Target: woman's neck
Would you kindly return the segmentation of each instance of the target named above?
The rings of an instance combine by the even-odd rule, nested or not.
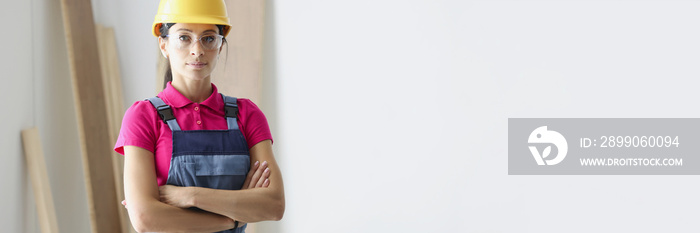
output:
[[[209,76],[201,80],[192,80],[181,78],[173,78],[171,85],[179,92],[184,96],[191,101],[196,103],[200,103],[206,100],[212,94],[213,90]]]

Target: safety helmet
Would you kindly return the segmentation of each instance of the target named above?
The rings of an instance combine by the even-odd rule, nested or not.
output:
[[[231,27],[224,0],[161,0],[159,6],[153,25],[153,35],[157,37],[160,36],[160,29],[164,23],[190,23],[209,24],[224,25],[223,30],[221,34],[226,37],[229,32]]]

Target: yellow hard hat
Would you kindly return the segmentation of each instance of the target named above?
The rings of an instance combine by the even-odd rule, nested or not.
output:
[[[221,34],[226,37],[231,27],[224,0],[161,0],[159,6],[153,25],[153,35],[157,37],[160,36],[160,29],[164,23],[191,23],[208,24],[225,25]]]

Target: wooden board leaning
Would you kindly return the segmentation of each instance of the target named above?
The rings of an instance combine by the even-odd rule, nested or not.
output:
[[[39,221],[39,223],[42,233],[58,233],[58,227],[54,203],[47,172],[45,160],[39,133],[37,128],[31,128],[21,132],[25,156],[29,174],[31,180]]]
[[[110,27],[104,27],[101,25],[96,25],[96,31],[103,82],[103,87],[105,95],[105,105],[107,109],[107,120],[110,142],[115,143],[121,127],[121,123],[124,112],[123,95],[119,65],[118,54],[114,29]],[[119,204],[124,198],[123,179],[124,157],[116,152],[112,152],[112,157],[116,195],[115,205],[117,205],[118,210],[123,232],[135,232],[129,220],[128,212]]]
[[[74,94],[74,101],[76,105],[77,117],[85,178],[92,232],[121,232],[121,227],[118,208],[115,204],[116,196],[111,147],[111,143],[109,139],[105,98],[103,87],[92,8],[90,0],[61,0],[61,6]]]

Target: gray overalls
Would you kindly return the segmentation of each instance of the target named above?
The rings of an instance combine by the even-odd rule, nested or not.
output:
[[[166,184],[177,186],[193,186],[217,189],[236,190],[241,189],[250,168],[250,161],[249,152],[246,141],[237,124],[238,107],[236,98],[223,95],[225,114],[228,126],[228,130],[192,130],[182,131],[172,112],[171,107],[163,102],[159,97],[148,98],[158,112],[160,116],[172,131],[172,156]],[[244,233],[246,226],[219,232],[224,233]]]

